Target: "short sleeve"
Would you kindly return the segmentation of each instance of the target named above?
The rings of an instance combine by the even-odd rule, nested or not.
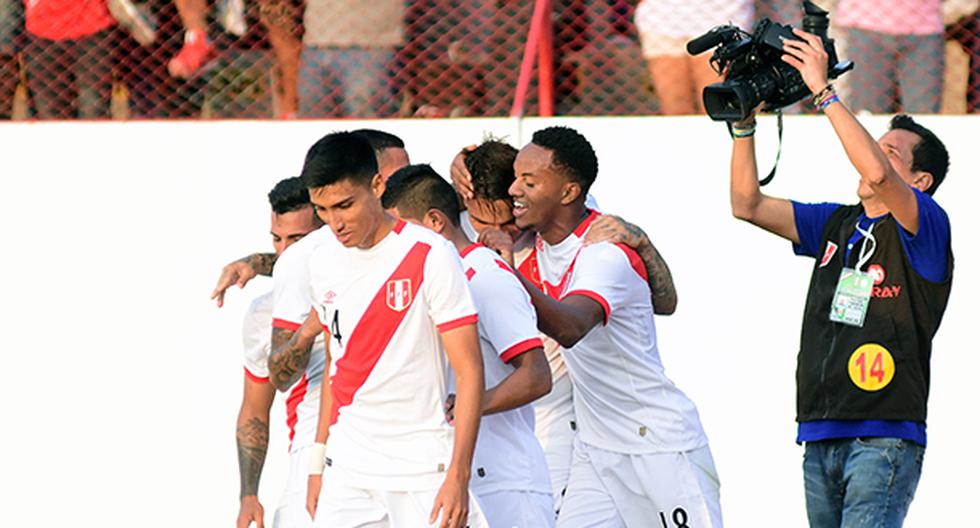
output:
[[[932,282],[942,282],[947,279],[948,263],[951,241],[951,225],[947,214],[932,197],[915,189],[918,205],[919,227],[918,232],[914,236],[900,228],[903,244],[912,266],[919,275]]]
[[[637,291],[642,291],[644,298],[649,299],[649,288],[643,276],[642,263],[637,266],[630,257],[628,248],[607,243],[584,246],[575,261],[573,273],[563,298],[573,295],[580,295],[593,299],[602,306],[607,324],[613,312],[633,301]]]
[[[484,268],[472,274],[469,284],[477,311],[483,336],[493,347],[502,361],[507,362],[523,353],[538,347],[543,347],[537,327],[537,318],[528,294],[512,271],[501,268],[491,269]]]
[[[425,261],[422,292],[427,303],[429,315],[441,333],[461,326],[477,323],[477,315],[458,254],[453,247],[441,239],[433,243]]]
[[[271,351],[270,344],[271,331],[270,324],[271,292],[255,299],[250,305],[243,322],[243,359],[245,374],[251,380],[260,383],[269,382],[268,359]]]
[[[305,320],[313,304],[312,300],[313,296],[310,277],[310,253],[295,245],[286,250],[278,259],[273,272],[273,292],[272,327],[293,331],[297,330]]]
[[[792,204],[796,229],[800,240],[799,244],[793,243],[793,250],[798,255],[817,258],[821,249],[820,245],[824,228],[830,217],[841,205],[834,203],[804,203],[793,201]]]

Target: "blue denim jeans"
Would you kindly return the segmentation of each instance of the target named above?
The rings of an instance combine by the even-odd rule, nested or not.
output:
[[[894,438],[859,438],[806,442],[803,466],[808,517],[811,528],[892,528],[901,526],[913,497],[920,477],[925,448],[910,441]]]
[[[304,46],[301,56],[299,96],[300,112],[301,117],[353,117],[358,118],[387,117],[395,110],[388,70],[395,54],[392,48],[368,48],[314,47]]]

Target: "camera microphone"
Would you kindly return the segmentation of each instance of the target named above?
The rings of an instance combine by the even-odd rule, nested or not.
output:
[[[722,43],[725,39],[728,32],[731,28],[728,26],[718,26],[704,34],[689,41],[686,46],[687,52],[691,55],[698,55]]]

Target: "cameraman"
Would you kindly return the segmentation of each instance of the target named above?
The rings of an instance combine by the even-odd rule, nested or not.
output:
[[[785,40],[783,60],[799,70],[817,105],[828,117],[859,177],[859,205],[806,204],[765,196],[759,189],[753,139],[754,117],[734,124],[731,169],[731,199],[733,215],[793,242],[795,253],[816,258],[805,308],[797,372],[797,443],[805,443],[804,470],[807,511],[811,527],[867,526],[901,526],[919,480],[926,441],[925,421],[932,337],[938,329],[950,292],[953,264],[948,215],[931,197],[948,172],[948,152],[935,135],[903,114],[892,119],[889,131],[876,142],[837,96],[827,79],[828,59],[819,37],[794,29],[800,40]]]

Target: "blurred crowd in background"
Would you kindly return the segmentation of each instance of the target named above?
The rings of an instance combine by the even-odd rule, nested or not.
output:
[[[800,0],[474,0],[462,3],[445,0],[0,0],[0,119],[288,118],[504,116],[510,114],[536,2],[550,10],[549,32],[536,43],[552,50],[554,115],[669,115],[702,113],[700,88],[721,79],[708,63],[710,52],[693,57],[686,54],[685,42],[720,24],[732,23],[748,31],[762,17],[799,27],[802,11]],[[855,112],[976,113],[980,102],[980,0],[817,0],[831,12],[831,33],[843,58],[855,61],[856,69],[842,78],[839,89]],[[522,111],[537,114],[537,91],[532,89]]]

